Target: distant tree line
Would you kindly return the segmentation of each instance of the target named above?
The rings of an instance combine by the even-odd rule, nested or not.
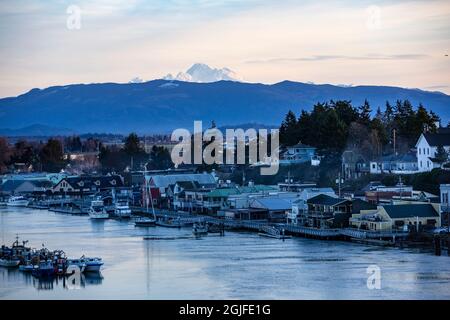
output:
[[[146,163],[148,170],[157,169],[167,169],[173,166],[169,151],[165,148],[154,145],[148,154],[141,146],[139,137],[134,133],[125,138],[123,148],[118,146],[105,146],[98,138],[90,137],[82,140],[79,136],[73,136],[61,138],[51,138],[46,141],[34,141],[20,140],[11,145],[6,138],[0,136],[0,173],[11,171],[18,166],[25,170],[53,172],[58,172],[69,167],[73,171],[78,172],[83,171],[90,171],[99,169],[105,172],[121,172],[127,168],[131,170],[138,169],[142,169]],[[70,156],[79,153],[85,154],[80,161],[78,158],[72,159]],[[94,153],[91,157],[85,153]],[[95,152],[99,152],[97,157]]]

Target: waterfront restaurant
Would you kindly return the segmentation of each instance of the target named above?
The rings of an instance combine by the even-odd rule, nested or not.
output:
[[[380,206],[373,210],[361,210],[360,213],[353,214],[350,220],[350,227],[366,230],[379,231],[384,231],[401,230],[415,228],[419,231],[423,227],[441,227],[441,218],[439,212],[439,205],[430,203],[419,203],[409,204],[386,205]]]

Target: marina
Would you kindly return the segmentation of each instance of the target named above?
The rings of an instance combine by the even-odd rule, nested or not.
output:
[[[170,228],[156,226],[151,228],[135,228],[133,220],[116,219],[94,220],[87,216],[61,214],[45,210],[7,207],[0,210],[0,230],[2,243],[10,243],[17,235],[33,244],[44,243],[47,248],[63,248],[71,257],[100,256],[104,264],[100,273],[83,272],[80,284],[81,290],[71,290],[66,279],[55,277],[51,280],[36,278],[31,273],[9,268],[0,267],[0,298],[5,299],[143,299],[265,299],[279,298],[292,299],[421,299],[450,298],[448,289],[450,268],[447,256],[434,256],[432,251],[425,251],[419,248],[398,248],[374,246],[340,241],[320,241],[306,238],[294,237],[286,241],[259,236],[256,232],[228,230],[225,236],[211,235],[204,237],[194,237],[192,227]],[[379,265],[383,273],[382,290],[369,290],[366,285],[367,277],[366,268],[374,264]],[[77,263],[83,264],[81,257]]]

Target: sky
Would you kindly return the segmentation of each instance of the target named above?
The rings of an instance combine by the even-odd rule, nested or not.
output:
[[[389,85],[450,93],[450,0],[408,1],[357,1],[241,0],[94,0],[66,1],[0,0],[0,97],[15,96],[35,88],[76,83],[127,82],[135,78],[149,80],[161,78],[167,74],[187,70],[193,63],[204,63],[216,68],[229,67],[247,82],[274,83],[285,80],[342,85]]]

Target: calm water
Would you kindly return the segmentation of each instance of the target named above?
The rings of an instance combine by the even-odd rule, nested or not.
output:
[[[450,299],[450,256],[435,257],[431,253],[391,248],[381,248],[342,242],[332,242],[295,238],[284,241],[263,238],[253,233],[242,233],[229,232],[223,237],[209,235],[201,239],[143,240],[143,236],[191,236],[191,229],[145,228],[136,228],[132,222],[122,222],[113,220],[93,221],[85,216],[75,216],[52,213],[44,210],[0,208],[0,238],[2,244],[12,245],[16,234],[30,241],[30,245],[38,248],[43,244],[50,249],[63,249],[70,257],[89,256],[101,256],[105,263],[100,276],[83,277],[80,289],[67,289],[62,280],[51,282],[42,282],[17,270],[11,270],[0,267],[0,299]],[[381,267],[381,290],[368,290],[366,269],[370,264]]]

